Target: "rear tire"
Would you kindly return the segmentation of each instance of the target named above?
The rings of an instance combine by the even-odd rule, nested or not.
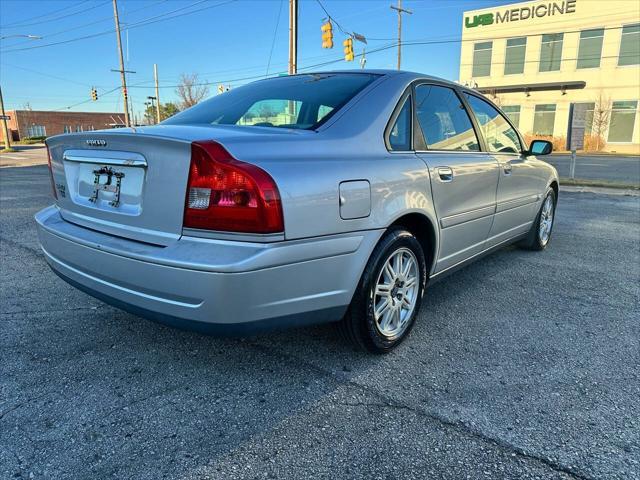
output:
[[[540,251],[546,248],[550,241],[555,218],[555,210],[557,201],[555,191],[549,187],[535,220],[532,225],[527,237],[519,243],[520,248],[536,251]]]
[[[426,265],[424,253],[420,244],[413,234],[403,228],[394,228],[386,233],[375,248],[364,271],[346,315],[338,325],[339,329],[348,340],[359,348],[377,354],[387,353],[400,344],[407,337],[413,326],[420,307],[426,281]]]

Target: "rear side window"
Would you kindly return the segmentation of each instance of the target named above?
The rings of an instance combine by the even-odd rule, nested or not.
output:
[[[449,150],[480,151],[479,144],[470,119],[460,99],[453,89],[434,85],[420,85],[415,88],[416,100],[416,115],[428,148],[435,150]]]
[[[411,150],[411,97],[407,97],[395,121],[393,126],[389,132],[389,146],[391,150],[398,151],[406,151]]]
[[[466,98],[469,103],[482,132],[488,151],[493,152],[501,152],[516,153],[521,151],[520,141],[516,132],[502,114],[490,104],[476,96],[465,93]]]
[[[275,78],[252,83],[218,95],[166,120],[164,124],[190,124],[235,125],[305,129],[314,129],[329,118],[378,76],[373,74],[328,73],[299,75]]]

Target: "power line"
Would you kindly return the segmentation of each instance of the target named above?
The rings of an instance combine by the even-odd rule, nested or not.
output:
[[[42,20],[37,22],[15,25],[9,28],[19,28],[41,24],[50,22],[77,15],[100,7],[110,2],[108,0],[106,1],[92,6],[82,10],[61,16],[49,19]],[[80,3],[85,3],[84,1]]]
[[[141,20],[137,22],[127,25],[127,29],[131,29],[163,21],[168,20],[195,13],[205,10],[222,6],[239,0],[228,0],[187,12],[172,15],[173,13],[190,8],[207,0],[201,0],[190,5],[168,12]],[[7,50],[0,50],[0,53],[6,53],[29,50],[70,43],[82,40],[89,39],[113,33],[116,29],[109,29],[109,30],[57,42],[20,48],[16,48]]]
[[[34,73],[43,76],[63,81],[69,83],[73,83],[88,87],[93,86],[88,84],[82,83],[77,81],[53,75],[35,70],[19,66],[8,64],[5,61],[1,64],[11,68],[14,68]]]
[[[55,14],[78,6],[89,1],[90,0],[83,0],[83,1],[64,7],[60,9],[33,17],[28,18],[12,24],[0,26],[0,29],[4,29],[17,27],[21,27],[23,22],[28,22],[40,18]]]
[[[329,20],[333,22],[344,35],[351,36],[351,33],[346,31],[338,22],[335,18],[331,16],[320,0],[315,0],[324,12]]]
[[[280,3],[276,24],[269,56],[265,76],[268,76],[270,66],[277,36],[277,33],[280,21],[282,9],[283,3],[284,5],[284,0],[281,0]]]
[[[112,15],[88,23],[79,25],[63,30],[52,33],[47,34],[43,34],[42,37],[48,39],[62,34],[81,29],[100,23],[107,21],[113,21],[113,16]],[[127,16],[141,10],[145,10],[152,6],[167,2],[168,0],[160,0],[152,4],[138,8],[127,12]],[[32,43],[32,39],[23,41],[8,45],[4,48],[10,48],[28,43]]]
[[[47,111],[55,111],[68,110],[77,106],[88,103],[93,101],[90,97],[89,99],[82,101],[72,105],[56,109],[50,110]],[[119,86],[115,88],[105,92],[101,92],[99,96],[105,96],[110,94],[120,89],[121,87]]]

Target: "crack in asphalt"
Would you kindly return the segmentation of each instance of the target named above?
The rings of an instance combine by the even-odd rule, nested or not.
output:
[[[578,480],[595,480],[595,477],[591,477],[559,462],[528,452],[516,445],[502,439],[494,437],[461,421],[454,421],[418,406],[400,402],[368,386],[359,383],[333,371],[323,368],[297,356],[283,353],[267,345],[253,342],[247,344],[261,352],[272,355],[293,364],[297,368],[303,366],[333,380],[340,385],[347,386],[378,399],[381,403],[362,403],[362,406],[384,408],[389,408],[397,410],[404,410],[439,423],[460,433],[478,438],[489,444],[512,453],[525,459],[543,464],[555,471],[568,475]],[[345,405],[360,406],[359,403]]]
[[[7,415],[23,406],[38,400],[48,395],[49,395],[50,391],[45,393],[29,398],[21,402],[19,402],[7,408],[0,413],[0,421]]]
[[[0,236],[0,243],[4,242],[10,245],[26,252],[40,259],[43,259],[42,250],[23,245],[13,240],[7,238],[3,236]]]

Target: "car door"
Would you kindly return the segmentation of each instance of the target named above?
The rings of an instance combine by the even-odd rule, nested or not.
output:
[[[496,212],[486,247],[491,247],[528,231],[537,211],[538,205],[545,186],[535,159],[524,155],[520,138],[516,131],[503,114],[485,99],[465,91],[465,97],[474,116],[484,139],[486,149],[499,163],[499,178],[496,203]]]
[[[416,146],[418,156],[424,160],[429,169],[433,200],[440,227],[440,246],[436,262],[435,272],[443,271],[483,251],[493,221],[499,172],[496,159],[482,150],[476,130],[460,96],[455,89],[442,85],[427,83],[421,83],[415,86],[415,111],[418,124]]]

